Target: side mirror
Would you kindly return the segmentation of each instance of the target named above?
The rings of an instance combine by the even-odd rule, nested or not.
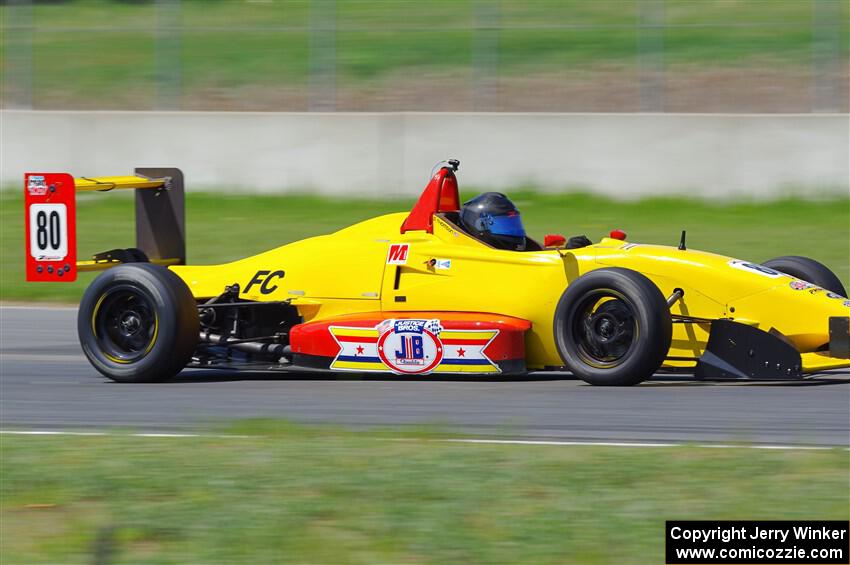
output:
[[[566,243],[566,239],[563,235],[557,234],[547,234],[544,238],[544,248],[559,248],[563,247]]]

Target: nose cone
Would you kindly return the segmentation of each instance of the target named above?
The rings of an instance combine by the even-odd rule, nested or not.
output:
[[[672,292],[673,288],[680,287],[685,290],[683,303],[689,307],[685,315],[708,318],[730,318],[766,331],[774,329],[790,340],[801,353],[815,351],[829,343],[829,318],[835,316],[850,316],[850,300],[785,274],[752,262],[690,249],[680,250],[675,247],[625,243],[612,239],[606,239],[592,248],[596,253],[596,262],[608,266],[626,267],[639,271],[654,280],[664,293]]]
[[[768,331],[774,329],[793,342],[799,351],[803,353],[817,350],[829,343],[829,317],[850,316],[850,300],[844,297],[803,281],[789,277],[783,276],[773,288],[729,303],[729,308],[735,307],[734,317],[743,321],[757,322],[759,328]]]

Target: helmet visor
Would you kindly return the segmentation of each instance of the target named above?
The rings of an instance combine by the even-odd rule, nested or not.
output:
[[[523,226],[519,213],[514,212],[509,215],[491,216],[491,222],[489,228],[491,233],[497,235],[520,237],[525,237],[526,233]]]

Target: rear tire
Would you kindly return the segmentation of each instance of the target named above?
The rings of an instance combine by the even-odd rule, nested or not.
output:
[[[828,267],[813,259],[801,256],[782,256],[763,263],[764,266],[819,286],[822,288],[847,298],[847,292],[840,280]]]
[[[198,343],[199,323],[195,300],[186,284],[173,272],[163,267],[147,263],[131,263],[112,267],[96,278],[84,293],[78,313],[78,335],[84,353],[94,367],[105,376],[117,382],[156,382],[170,379],[182,370],[189,361]]]
[[[558,350],[568,370],[589,384],[604,386],[628,386],[637,384],[651,377],[660,367],[669,351],[672,335],[672,318],[664,297],[656,285],[645,276],[633,270],[621,268],[603,268],[588,273],[573,281],[564,292],[555,311],[554,334]]]

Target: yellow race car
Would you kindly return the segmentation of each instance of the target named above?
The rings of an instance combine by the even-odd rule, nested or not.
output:
[[[548,236],[542,244],[524,235],[518,213],[497,196],[460,205],[456,173],[460,162],[452,160],[439,164],[412,211],[375,217],[327,235],[300,240],[232,263],[206,266],[185,266],[182,175],[178,169],[139,169],[130,177],[74,178],[67,174],[29,173],[25,177],[28,280],[73,281],[78,270],[103,270],[86,291],[79,308],[78,331],[83,351],[97,371],[118,382],[168,380],[186,367],[310,370],[418,375],[519,375],[531,371],[568,371],[593,385],[635,385],[662,369],[690,372],[700,379],[800,379],[825,370],[850,366],[850,301],[839,279],[821,263],[803,257],[782,257],[762,265],[686,248],[685,233],[678,247],[631,243],[617,230],[594,245],[585,239]],[[76,262],[74,193],[81,190],[109,190],[136,188],[137,247],[102,252],[85,261]]]

